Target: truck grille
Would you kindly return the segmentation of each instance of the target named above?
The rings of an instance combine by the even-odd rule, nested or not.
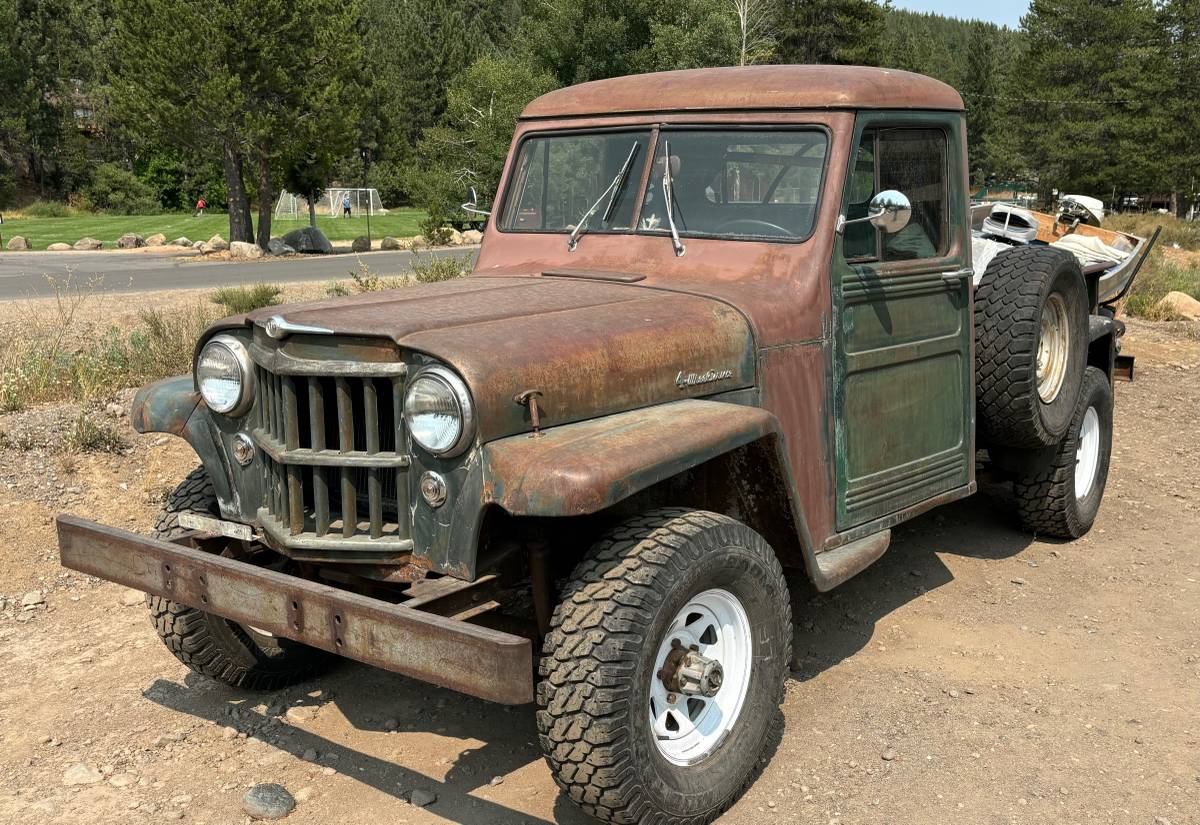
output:
[[[263,471],[260,519],[265,531],[295,558],[348,561],[380,561],[411,552],[408,512],[408,457],[402,430],[402,410],[405,370],[403,364],[362,364],[365,375],[320,375],[320,361],[282,360],[273,371],[264,366],[261,348],[251,347],[256,363],[257,401],[252,432]]]

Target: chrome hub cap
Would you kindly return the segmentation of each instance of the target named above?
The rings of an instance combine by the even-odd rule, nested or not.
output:
[[[746,611],[734,595],[722,589],[712,589],[696,595],[674,617],[657,651],[650,689],[649,713],[652,732],[659,751],[672,764],[687,765],[700,761],[715,750],[733,728],[748,692],[753,650],[753,639]]]
[[[1090,493],[1095,482],[1099,463],[1100,449],[1100,425],[1098,413],[1094,407],[1089,407],[1086,411],[1081,425],[1077,443],[1076,465],[1074,482],[1076,499],[1083,499]]]
[[[1041,313],[1039,342],[1036,365],[1037,389],[1041,401],[1048,404],[1053,402],[1061,390],[1065,377],[1069,355],[1070,325],[1065,302],[1060,294],[1051,294],[1046,302]]]

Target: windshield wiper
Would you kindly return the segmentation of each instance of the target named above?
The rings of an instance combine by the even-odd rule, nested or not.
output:
[[[685,253],[686,248],[680,239],[675,222],[673,213],[674,209],[673,196],[673,183],[671,175],[671,157],[669,141],[664,141],[664,150],[665,160],[662,184],[666,212],[674,249],[676,255],[681,256]]]
[[[622,189],[627,178],[634,159],[639,148],[639,144],[635,142],[617,175],[580,219],[568,237],[568,248],[571,252],[576,248],[579,236],[582,232],[587,222],[607,195],[608,201],[601,223],[608,221],[616,204],[618,195]]]

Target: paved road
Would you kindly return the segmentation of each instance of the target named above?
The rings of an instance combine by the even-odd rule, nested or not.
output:
[[[52,292],[47,276],[61,279],[71,272],[74,278],[83,280],[102,279],[103,289],[120,292],[205,288],[265,281],[279,282],[322,281],[346,278],[351,271],[357,271],[360,260],[380,275],[391,276],[409,272],[414,254],[406,251],[376,251],[360,255],[344,254],[266,259],[242,262],[203,259],[195,255],[182,257],[174,253],[113,252],[60,252],[0,253],[0,300],[50,296]],[[476,248],[434,250],[433,255],[475,255]]]

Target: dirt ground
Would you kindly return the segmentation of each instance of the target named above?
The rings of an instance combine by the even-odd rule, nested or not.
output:
[[[795,583],[796,658],[785,701],[786,734],[767,767],[722,823],[1117,823],[1197,825],[1200,814],[1200,342],[1161,325],[1131,324],[1126,349],[1139,357],[1136,382],[1117,384],[1116,442],[1105,504],[1092,534],[1074,544],[1040,541],[1019,533],[1001,489],[936,511],[897,529],[893,546],[879,563],[833,593],[818,596],[801,581]],[[299,800],[288,823],[584,823],[589,821],[558,793],[538,752],[531,708],[500,708],[347,661],[321,680],[264,696],[235,691],[193,676],[159,644],[139,595],[59,568],[52,519],[64,510],[139,531],[150,527],[162,497],[194,464],[187,445],[162,435],[130,436],[123,454],[60,455],[56,442],[78,409],[48,406],[0,420],[0,632],[0,822],[104,825],[181,822],[216,825],[242,822],[241,796],[252,783],[279,782]],[[127,428],[128,393],[95,410]],[[438,797],[425,809],[406,801],[417,788]]]

